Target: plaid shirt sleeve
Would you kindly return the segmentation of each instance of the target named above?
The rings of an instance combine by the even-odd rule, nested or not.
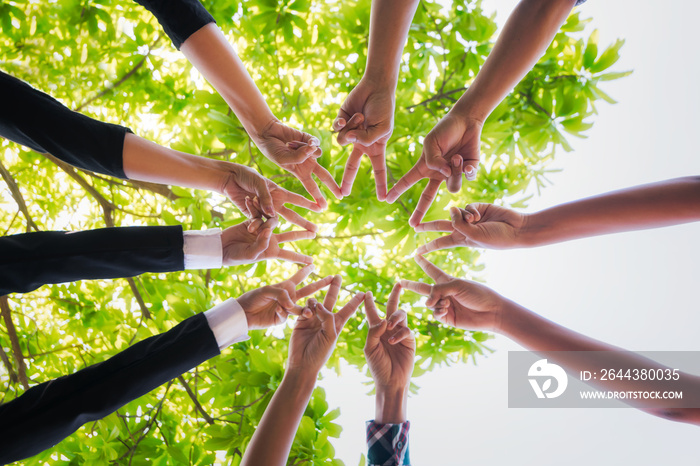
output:
[[[368,466],[410,466],[408,439],[410,425],[409,421],[399,424],[380,424],[373,421],[367,421],[367,428]]]

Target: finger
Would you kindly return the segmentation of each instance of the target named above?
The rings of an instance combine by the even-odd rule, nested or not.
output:
[[[301,231],[292,231],[281,233],[274,235],[276,242],[279,244],[287,242],[292,242],[302,240],[315,238],[316,233],[308,230]]]
[[[378,125],[365,128],[348,129],[345,135],[345,139],[350,142],[359,143],[365,146],[369,146],[376,143],[381,138],[387,134],[387,129],[386,125]]]
[[[431,232],[435,231],[440,232],[451,232],[454,230],[451,222],[446,220],[439,220],[437,221],[425,222],[415,226],[415,232]]]
[[[465,210],[462,210],[455,207],[450,208],[450,214],[452,222],[452,226],[454,230],[460,233],[470,239],[472,233],[477,228],[470,224],[465,218],[475,219],[473,215]]]
[[[264,221],[260,218],[254,218],[248,221],[250,222],[247,227],[247,231],[252,234],[256,234],[261,226],[263,225]]]
[[[400,282],[403,288],[417,293],[425,296],[429,296],[432,290],[432,285],[420,282],[402,279]]]
[[[365,350],[371,350],[377,347],[380,343],[381,336],[386,332],[387,326],[387,320],[380,320],[376,325],[370,325],[367,336],[367,339],[365,345]]]
[[[290,250],[284,249],[280,249],[277,254],[276,258],[281,260],[308,265],[313,263],[313,258],[310,256],[295,252]]]
[[[283,188],[280,188],[282,195],[282,204],[291,204],[316,212],[321,212],[323,209],[318,205],[314,202],[309,201],[307,198],[296,193],[291,192]]]
[[[466,220],[473,223],[478,222],[481,218],[481,214],[476,205],[472,204],[468,204],[464,209],[463,213]]]
[[[307,143],[303,141],[295,140],[294,141],[288,142],[286,143],[287,147],[293,150],[294,150],[298,149],[307,145]]]
[[[438,171],[447,178],[453,173],[449,163],[443,156],[441,149],[433,139],[426,138],[424,145],[422,154],[427,167],[432,170]]]
[[[253,256],[253,259],[256,259],[269,247],[272,234],[272,230],[268,229],[264,229],[261,233],[259,233],[254,243],[250,246],[250,250]]]
[[[393,203],[406,191],[419,181],[425,177],[420,171],[419,164],[424,163],[419,160],[392,188],[387,195],[386,201],[389,203]]]
[[[333,317],[333,313],[328,310],[320,303],[314,300],[312,310],[314,311],[317,318],[321,321],[323,329],[332,335],[331,331],[335,329],[335,320]]]
[[[464,161],[463,169],[467,180],[469,181],[473,181],[476,179],[478,166],[479,164],[479,160],[473,159],[469,159]]]
[[[342,328],[349,319],[356,311],[361,302],[362,303],[366,293],[358,293],[352,297],[348,303],[337,313],[341,324],[339,330]]]
[[[389,330],[393,329],[398,326],[407,319],[407,315],[405,311],[401,310],[396,310],[391,316],[388,320],[388,328]]]
[[[444,284],[436,284],[433,288],[428,298],[425,303],[426,307],[431,308],[435,307],[438,302],[444,298],[446,289]]]
[[[371,292],[367,292],[364,297],[364,301],[365,311],[369,325],[374,326],[378,324],[382,320],[379,314],[374,301],[373,296]]]
[[[323,305],[328,309],[333,309],[337,301],[341,285],[342,285],[342,277],[339,275],[335,275],[332,280],[329,289],[324,298]]]
[[[334,277],[329,276],[305,286],[296,291],[297,300],[310,296],[329,285],[332,281]]]
[[[266,179],[261,177],[260,183],[256,183],[255,189],[255,193],[258,198],[263,211],[268,217],[274,217],[276,214],[275,208],[273,202],[272,196],[269,189],[268,184]],[[275,187],[274,183],[272,183]]]
[[[460,246],[464,246],[463,241],[458,240],[453,233],[436,239],[424,245],[419,246],[416,250],[416,254],[421,255],[431,252],[444,249],[452,248]]]
[[[346,126],[347,122],[345,118],[339,115],[333,122],[332,126],[334,131],[338,132],[343,128]],[[341,113],[345,113],[345,112],[341,110]]]
[[[289,142],[285,145],[287,149],[281,159],[281,164],[300,164],[313,156],[317,148],[313,146],[303,143],[303,145],[299,145],[296,141],[291,144]],[[296,146],[296,150],[292,148]]]
[[[276,311],[276,318],[274,323],[275,325],[279,325],[286,321],[290,313],[278,307]]]
[[[285,310],[290,310],[294,308],[295,304],[289,295],[286,289],[278,288],[273,288],[275,291],[275,297],[277,301],[278,306]]]
[[[436,196],[442,181],[431,179],[421,195],[414,211],[409,220],[409,225],[414,227],[420,223],[429,209]]]
[[[425,273],[430,277],[437,283],[439,283],[450,280],[452,277],[447,274],[431,262],[418,254],[414,259]]]
[[[315,265],[307,265],[299,270],[291,277],[288,280],[293,286],[295,288],[305,280],[315,269]]]
[[[280,207],[278,210],[279,215],[291,223],[312,232],[316,232],[318,229],[317,225],[308,220],[307,220],[297,213],[290,209],[286,207]]]
[[[252,217],[257,218],[262,218],[264,215],[262,211],[258,200],[256,203],[257,198],[250,198],[250,196],[246,196],[245,201],[246,208],[249,212]]]
[[[361,113],[355,113],[347,122],[344,128],[339,131],[337,139],[338,143],[342,146],[352,143],[353,141],[349,140],[347,136],[348,132],[355,129],[359,128],[364,121],[364,115]]]
[[[386,318],[390,320],[390,317],[398,310],[398,306],[402,287],[400,283],[396,283],[393,287],[389,297],[387,301],[386,312]],[[391,324],[389,328],[394,328]]]
[[[314,173],[317,177],[333,194],[336,198],[341,199],[344,197],[342,193],[341,188],[337,183],[334,178],[330,173],[330,172],[320,165],[318,163],[317,166],[314,170]]]
[[[354,146],[350,154],[346,163],[342,181],[341,184],[341,192],[343,196],[347,196],[351,193],[355,178],[359,169],[363,152],[358,146]]]
[[[387,174],[385,154],[385,148],[383,148],[380,154],[369,158],[372,165],[374,173],[377,198],[380,201],[385,201],[387,196]]]
[[[463,160],[460,155],[454,154],[451,159],[451,174],[448,178],[446,183],[448,191],[452,193],[456,193],[460,191],[462,183],[463,165]]]
[[[404,340],[411,338],[412,334],[411,330],[407,327],[400,327],[395,333],[390,336],[388,342],[393,345],[397,344]]]
[[[321,209],[325,210],[328,206],[327,202],[322,193],[320,189],[310,174],[303,176],[299,177],[302,184],[309,194],[313,197],[317,204]]]

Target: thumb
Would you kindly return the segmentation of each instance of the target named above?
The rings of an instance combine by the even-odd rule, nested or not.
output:
[[[423,148],[423,153],[425,157],[426,165],[430,169],[438,171],[445,176],[448,177],[452,174],[452,170],[447,160],[444,158],[441,150],[437,143],[431,138],[429,141],[426,137]]]
[[[385,130],[379,126],[374,126],[364,129],[360,128],[346,132],[346,139],[351,142],[355,143],[356,142],[361,144],[367,146],[371,145],[377,142],[381,137],[385,135]]]
[[[431,308],[437,304],[439,300],[443,298],[445,294],[444,287],[439,284],[435,284],[432,288],[430,295],[426,301],[426,307]]]
[[[319,146],[307,144],[299,145],[299,143],[295,141],[285,144],[288,150],[283,159],[282,162],[286,164],[298,164],[302,163],[314,155]]]
[[[255,241],[252,245],[250,249],[254,256],[253,258],[257,258],[261,254],[269,247],[270,240],[272,235],[272,229],[263,229],[258,235]]]
[[[381,336],[386,332],[387,326],[387,321],[383,319],[380,323],[370,327],[368,333],[365,347],[369,349],[373,349],[379,345]]]
[[[268,180],[261,176],[258,183],[256,184],[255,191],[262,209],[266,216],[271,217],[276,216],[272,198],[268,186]]]
[[[451,222],[454,230],[458,231],[463,234],[469,238],[473,235],[474,230],[474,226],[468,222],[464,218],[464,214],[462,210],[456,207],[451,207],[450,212]]]

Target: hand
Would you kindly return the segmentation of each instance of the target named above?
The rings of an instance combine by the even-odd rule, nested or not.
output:
[[[400,284],[395,284],[387,302],[387,310],[385,319],[380,318],[371,293],[366,293],[364,300],[369,329],[364,351],[368,366],[377,387],[400,389],[408,386],[413,371],[416,346],[415,338],[406,325],[406,312],[397,309],[402,288]]]
[[[262,210],[267,217],[274,217],[278,214],[288,221],[309,231],[316,232],[319,227],[283,205],[287,203],[317,212],[323,211],[317,204],[313,203],[302,196],[282,188],[250,168],[242,165],[228,162],[219,162],[218,168],[222,173],[222,180],[219,192],[226,196],[248,217],[254,216],[248,211],[245,201],[246,197],[259,198]]]
[[[468,204],[463,210],[453,206],[450,210],[451,221],[443,220],[423,223],[415,227],[415,232],[424,232],[433,231],[450,232],[450,234],[436,239],[418,248],[415,252],[420,255],[433,251],[461,246],[468,247],[478,247],[496,249],[504,249],[518,247],[520,243],[519,238],[526,225],[526,216],[506,208],[484,203]]]
[[[458,279],[449,275],[421,256],[416,256],[415,260],[419,265],[437,284],[431,285],[408,280],[401,280],[401,285],[407,289],[430,297],[426,302],[426,306],[434,310],[434,317],[442,323],[455,327],[468,330],[475,330],[484,329],[494,331],[500,324],[500,314],[506,302],[504,298],[485,286],[471,281]]]
[[[345,324],[354,313],[364,297],[364,293],[359,293],[353,296],[347,304],[337,313],[331,312],[336,303],[342,280],[337,274],[334,278],[322,304],[313,299],[308,300],[307,305],[301,317],[298,318],[289,343],[288,371],[299,371],[317,374],[327,361],[332,353],[340,333]]]
[[[338,198],[342,198],[341,190],[330,173],[326,169],[319,165],[316,159],[321,156],[322,152],[319,146],[320,142],[317,138],[305,133],[291,128],[276,119],[272,119],[259,133],[251,136],[257,146],[265,156],[279,166],[291,173],[300,180],[305,188],[314,199],[316,203],[322,210],[327,208],[327,202],[311,175],[315,174],[318,179],[329,188],[332,193]]]
[[[237,265],[257,262],[263,260],[277,259],[305,264],[313,263],[312,257],[292,251],[279,248],[281,243],[315,238],[316,234],[310,231],[291,231],[278,234],[272,234],[279,222],[277,218],[264,219],[258,199],[245,198],[246,208],[253,218],[233,227],[226,229],[222,234],[223,255],[224,265]]]
[[[296,288],[316,269],[313,265],[308,265],[299,270],[290,278],[278,284],[266,286],[248,292],[236,299],[245,312],[249,330],[263,329],[283,323],[290,314],[302,315],[302,308],[294,303],[299,300],[311,295],[330,284],[334,280],[331,276],[321,279],[297,290]]]
[[[342,146],[353,143],[353,149],[347,161],[341,185],[341,193],[346,196],[350,194],[359,168],[362,154],[368,155],[373,168],[378,201],[385,201],[387,194],[387,178],[385,154],[387,142],[392,135],[395,104],[395,91],[392,87],[385,88],[374,85],[364,79],[350,92],[333,123],[333,129],[339,132],[337,139]]]
[[[436,196],[442,181],[447,180],[449,192],[458,192],[461,188],[461,177],[463,172],[469,181],[475,179],[479,161],[479,149],[482,124],[479,120],[457,116],[448,113],[433,129],[425,138],[421,157],[411,170],[404,175],[389,192],[387,196],[387,202],[393,203],[402,194],[420,180],[426,178],[430,179],[409,221],[410,225],[414,227],[420,223]]]

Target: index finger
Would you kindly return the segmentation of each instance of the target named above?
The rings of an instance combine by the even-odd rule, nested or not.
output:
[[[434,231],[441,232],[453,232],[454,228],[451,221],[445,220],[439,220],[435,221],[425,222],[415,226],[414,230],[417,232],[430,232]]]
[[[393,287],[387,302],[386,313],[386,318],[389,319],[398,309],[399,300],[402,289],[402,285],[400,283],[396,283]]]
[[[316,202],[317,205],[323,209],[327,208],[327,202],[318,186],[311,176],[311,172],[298,177],[304,187]]]
[[[345,324],[349,319],[355,312],[360,304],[363,300],[365,296],[365,293],[359,293],[354,295],[350,300],[337,314],[340,318],[341,322],[341,327],[345,325]]]
[[[390,203],[394,202],[406,191],[419,181],[425,177],[417,166],[423,162],[420,160],[394,185],[387,195],[386,201]]]
[[[342,277],[339,275],[335,275],[332,280],[329,289],[324,298],[323,304],[325,308],[331,310],[335,307],[342,282]]]
[[[319,228],[312,221],[307,220],[297,213],[290,209],[286,207],[279,207],[277,210],[279,215],[291,223],[312,232],[316,232]]]
[[[416,250],[416,253],[421,257],[420,255],[439,250],[463,246],[457,238],[456,238],[454,233],[446,236],[440,237],[424,245],[419,246]]]
[[[370,157],[370,161],[372,165],[374,173],[377,198],[380,201],[384,201],[387,196],[387,174],[385,154],[385,147],[383,147],[380,155]]]
[[[329,276],[303,287],[296,291],[297,300],[312,295],[323,288],[329,285],[334,278]]]
[[[416,255],[414,259],[425,273],[433,279],[437,283],[441,283],[449,280],[451,277],[431,262],[426,259],[420,255]]]
[[[294,193],[283,188],[278,188],[280,191],[282,204],[291,204],[316,212],[321,212],[323,209],[318,205],[314,202],[312,202],[303,196],[296,193]]]
[[[302,268],[296,272],[293,276],[288,279],[289,282],[293,284],[294,288],[295,288],[302,282],[315,270],[315,265],[311,264]]]
[[[406,289],[417,293],[422,295],[429,296],[432,290],[432,285],[420,282],[402,279],[400,282],[402,287]]]
[[[363,152],[358,145],[353,145],[353,148],[346,162],[346,163],[341,184],[341,192],[345,197],[351,193],[355,178],[359,169]]]
[[[380,323],[382,319],[379,315],[371,292],[367,292],[364,297],[365,311],[369,324],[371,327],[376,325]]]
[[[414,227],[420,223],[429,209],[436,196],[442,182],[441,180],[437,180],[431,179],[421,195],[412,215],[409,220],[409,225]]]

